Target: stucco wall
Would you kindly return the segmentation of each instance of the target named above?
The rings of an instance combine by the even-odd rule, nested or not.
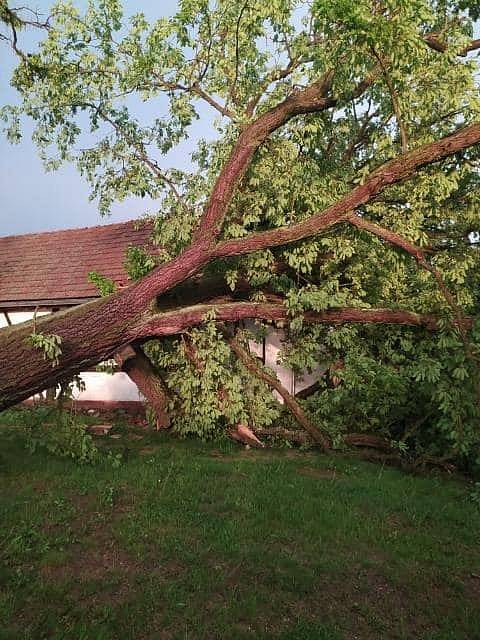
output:
[[[90,371],[81,373],[81,377],[85,384],[85,390],[81,392],[75,389],[74,394],[75,399],[82,401],[95,401],[108,402],[131,401],[141,401],[142,399],[137,387],[130,379],[126,373],[119,372],[112,375],[99,372]],[[16,324],[33,319],[34,312],[16,312],[11,311],[8,315],[12,324]],[[0,313],[0,327],[8,325],[6,319],[3,313]],[[50,311],[38,311],[37,316],[48,314]]]
[[[141,401],[142,397],[137,387],[124,372],[110,374],[92,371],[82,372],[81,377],[85,384],[85,391],[74,390],[74,398],[80,401],[98,402],[136,402]],[[325,369],[320,366],[311,374],[306,373],[301,376],[295,376],[292,371],[278,363],[278,357],[284,337],[284,331],[272,329],[265,338],[264,343],[250,342],[251,351],[264,362],[264,364],[275,371],[281,383],[290,393],[294,394],[314,383]],[[8,314],[12,325],[33,319],[34,312],[26,312],[10,311]],[[7,322],[4,314],[0,312],[0,327],[7,326]],[[45,315],[51,311],[38,311],[36,316]],[[275,391],[275,395],[281,402],[282,400]]]
[[[280,329],[271,329],[267,334],[264,340],[264,344],[252,341],[249,342],[250,350],[270,368],[276,372],[278,378],[283,386],[293,395],[315,383],[325,370],[325,366],[319,365],[312,373],[305,372],[301,375],[296,375],[289,369],[283,366],[279,362],[279,355],[285,336],[284,331]],[[253,329],[253,323],[246,322],[245,326],[250,329]],[[275,396],[282,402],[277,392],[274,392]]]

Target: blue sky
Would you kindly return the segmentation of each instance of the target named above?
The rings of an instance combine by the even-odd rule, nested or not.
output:
[[[10,145],[2,134],[0,138],[0,236],[111,223],[132,219],[144,213],[146,208],[145,202],[133,199],[113,206],[111,217],[100,218],[95,203],[88,200],[88,187],[74,167],[66,165],[56,172],[46,173],[30,138],[32,130],[30,123],[26,122],[23,130],[24,136],[20,145]],[[153,20],[163,15],[174,13],[177,6],[177,0],[144,0],[140,3],[133,0],[124,0],[125,14],[142,11]],[[18,99],[16,93],[9,85],[10,74],[15,65],[15,58],[3,45],[0,49],[0,104],[13,103]],[[195,140],[212,132],[210,125],[206,126],[203,118],[192,127],[192,136],[189,142],[182,145],[169,158],[169,165],[184,168],[189,166],[189,157]],[[34,0],[28,4],[46,15],[54,0]],[[22,37],[23,48],[32,50],[37,35],[33,32],[23,32]],[[158,105],[146,104],[140,107],[146,119],[155,117]],[[76,0],[76,6],[85,7],[87,3],[83,0]]]
[[[112,206],[112,214],[107,218],[100,218],[95,203],[88,200],[88,187],[74,167],[67,165],[52,173],[46,173],[30,138],[32,130],[31,124],[27,120],[23,129],[24,137],[20,144],[12,147],[0,133],[0,236],[111,223],[140,217],[149,207],[147,202],[133,199]],[[169,154],[167,166],[186,168],[190,166],[189,156],[200,137],[211,138],[214,134],[212,119],[216,114],[207,106],[199,105],[200,119],[191,126],[190,139]],[[178,0],[144,0],[140,2],[133,0],[122,0],[127,16],[142,10],[152,21],[161,16],[175,13]],[[13,103],[18,99],[16,93],[9,85],[9,78],[16,61],[5,46],[0,46],[0,104]],[[135,112],[147,121],[162,113],[162,100],[157,101],[141,104]],[[28,5],[46,15],[54,0],[31,0]],[[32,49],[39,32],[22,32],[22,45],[27,51]],[[75,0],[75,4],[81,8],[86,6],[86,0]],[[480,29],[476,29],[475,37],[480,37]]]

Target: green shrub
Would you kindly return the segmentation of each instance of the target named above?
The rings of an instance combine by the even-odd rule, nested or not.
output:
[[[98,462],[100,457],[100,453],[91,435],[87,433],[85,426],[77,421],[72,414],[46,408],[30,412],[25,414],[26,421],[27,447],[32,453],[39,449],[44,449],[57,456],[70,458],[80,463],[91,464]]]

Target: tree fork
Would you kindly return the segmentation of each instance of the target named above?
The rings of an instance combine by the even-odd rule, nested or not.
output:
[[[359,186],[324,211],[313,215],[305,221],[290,226],[262,232],[236,240],[217,241],[219,229],[233,193],[229,185],[231,180],[235,183],[244,172],[254,153],[241,153],[237,164],[229,159],[230,172],[222,171],[212,194],[212,198],[200,223],[203,231],[183,253],[167,263],[158,267],[140,281],[105,298],[36,320],[37,331],[47,335],[56,334],[62,338],[62,353],[56,366],[43,359],[42,353],[31,348],[25,342],[33,329],[32,322],[5,328],[0,331],[0,410],[12,405],[109,357],[124,345],[137,339],[136,329],[151,313],[151,305],[156,298],[197,273],[214,258],[246,254],[259,249],[277,246],[311,236],[342,220],[344,216],[361,204],[365,204],[387,187],[412,176],[418,168],[443,159],[480,142],[480,123],[475,123],[433,143],[422,146],[379,167]],[[257,131],[249,124],[248,131],[256,133],[256,148],[278,127],[295,115],[325,108],[325,99],[318,95],[318,85],[312,96],[305,90],[298,92],[276,107],[273,121],[264,114],[262,127]],[[308,96],[312,99],[309,108],[306,100]],[[21,366],[12,367],[17,361]]]

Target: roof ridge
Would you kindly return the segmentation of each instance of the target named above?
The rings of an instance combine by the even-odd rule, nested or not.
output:
[[[56,235],[66,233],[111,229],[114,227],[124,227],[129,226],[135,223],[139,223],[141,226],[151,223],[148,219],[136,218],[127,221],[107,224],[82,227],[77,227],[65,229],[52,230],[22,234],[18,234],[2,236],[0,234],[0,241],[9,238],[23,238],[35,236]]]

